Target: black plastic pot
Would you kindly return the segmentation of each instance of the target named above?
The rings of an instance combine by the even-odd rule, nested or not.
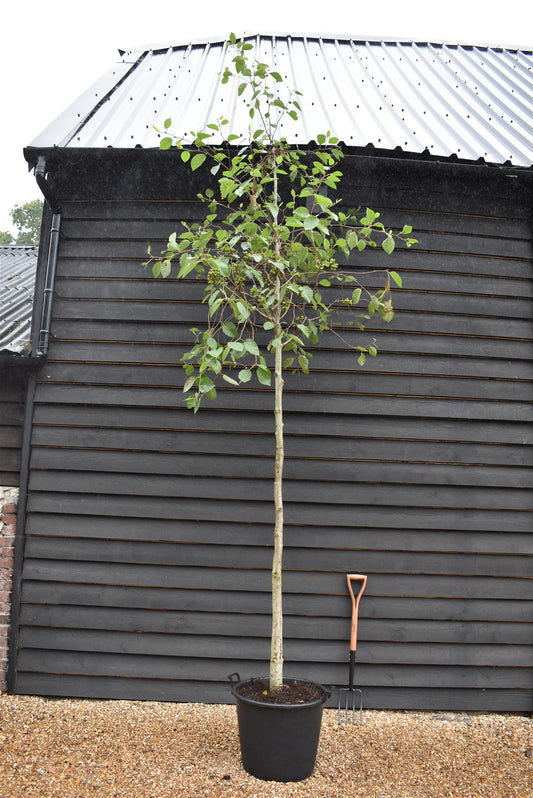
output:
[[[312,702],[304,704],[268,704],[242,696],[239,692],[254,680],[241,681],[238,674],[232,674],[230,678],[236,676],[238,681],[232,681],[232,691],[236,701],[242,762],[246,771],[258,779],[283,782],[300,781],[309,777],[314,769],[320,733],[323,705],[330,694],[324,686],[302,679],[289,679],[284,681],[315,685],[321,692],[321,696]],[[261,679],[268,683],[268,679]]]

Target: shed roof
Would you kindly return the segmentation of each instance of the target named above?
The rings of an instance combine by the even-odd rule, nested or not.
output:
[[[329,129],[347,146],[412,153],[438,157],[526,167],[533,165],[533,54],[531,49],[405,41],[383,41],[359,38],[260,34],[243,37],[254,45],[253,55],[272,65],[286,78],[286,84],[303,92],[300,121],[285,120],[281,133],[292,143],[308,143]],[[179,135],[198,130],[221,115],[229,118],[228,132],[246,132],[250,120],[231,83],[221,86],[219,74],[230,57],[223,39],[123,51],[121,60],[59,117],[32,143],[31,148],[103,148],[158,147],[158,135],[154,129],[169,117],[174,121],[172,131]]]
[[[38,246],[0,245],[0,355],[29,355],[29,346],[38,250]]]

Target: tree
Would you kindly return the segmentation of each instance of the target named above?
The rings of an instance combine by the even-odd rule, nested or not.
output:
[[[334,198],[343,174],[338,167],[343,155],[336,138],[329,133],[317,136],[318,148],[309,151],[291,146],[277,135],[281,121],[286,114],[296,121],[301,110],[298,91],[285,89],[281,75],[262,62],[250,63],[246,53],[253,46],[230,35],[229,43],[236,49],[231,67],[225,67],[221,82],[238,81],[238,93],[248,110],[250,121],[248,140],[230,132],[224,146],[210,146],[209,138],[224,136],[228,121],[222,117],[202,131],[193,133],[190,145],[168,134],[173,121],[166,119],[160,149],[180,148],[182,160],[195,172],[207,161],[218,181],[217,192],[208,187],[199,196],[208,209],[202,223],[183,224],[182,232],[171,233],[165,251],[147,261],[156,277],[169,277],[174,260],[178,261],[177,279],[186,279],[190,274],[205,280],[206,330],[193,329],[194,343],[182,358],[187,378],[184,385],[187,407],[196,412],[204,398],[215,399],[218,376],[234,387],[249,383],[255,377],[262,386],[274,386],[274,548],[272,568],[272,615],[270,691],[283,687],[282,559],[284,522],[283,509],[283,404],[284,374],[289,371],[309,372],[312,350],[324,332],[334,333],[355,351],[359,365],[377,354],[375,341],[361,345],[349,344],[339,327],[349,325],[362,332],[366,321],[377,315],[386,323],[393,319],[392,288],[403,284],[397,272],[383,269],[381,286],[374,289],[376,271],[364,274],[351,267],[340,269],[339,260],[376,245],[377,236],[385,253],[392,254],[397,238],[410,247],[415,241],[407,224],[398,233],[386,228],[371,208],[362,213],[340,209],[340,200]]]
[[[9,231],[0,231],[0,244],[7,244],[13,243],[19,245],[36,245],[39,243],[43,204],[41,200],[37,199],[19,206],[15,205],[10,214],[12,221],[18,232],[16,240]]]

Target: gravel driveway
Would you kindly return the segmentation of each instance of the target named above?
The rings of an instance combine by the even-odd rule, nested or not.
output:
[[[224,796],[306,796],[310,798],[491,798],[533,798],[533,721],[527,717],[512,715],[365,711],[363,726],[338,726],[336,710],[325,710],[315,775],[301,783],[283,784],[259,781],[245,773],[240,764],[235,706],[124,701],[92,701],[0,695],[0,798],[51,798],[56,795],[71,798],[173,798]]]

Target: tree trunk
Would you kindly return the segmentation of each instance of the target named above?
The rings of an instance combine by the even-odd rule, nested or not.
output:
[[[274,377],[275,399],[274,415],[275,423],[275,449],[274,494],[275,520],[274,533],[274,549],[272,567],[272,618],[271,641],[270,677],[270,690],[275,689],[283,684],[283,622],[282,599],[282,575],[283,529],[284,525],[282,484],[284,453],[283,418],[283,396],[282,347],[278,346],[275,351],[275,362]],[[275,331],[276,336],[280,335],[281,329],[278,318]]]

